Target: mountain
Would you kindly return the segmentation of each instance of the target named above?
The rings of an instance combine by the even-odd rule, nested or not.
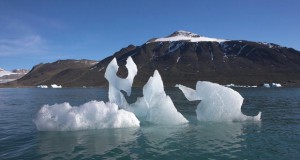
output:
[[[33,67],[30,72],[20,79],[17,80],[8,84],[8,85],[13,86],[34,86],[41,85],[62,84],[72,84],[69,86],[74,86],[81,85],[81,84],[77,82],[78,77],[84,76],[85,72],[87,72],[91,66],[95,65],[98,61],[88,60],[73,60],[67,59],[69,60],[59,60],[55,62],[51,63],[39,64]]]
[[[140,46],[129,45],[112,55],[96,63],[89,63],[88,65],[80,63],[75,67],[74,60],[69,63],[62,61],[58,61],[53,63],[37,65],[24,77],[10,84],[30,86],[54,83],[66,86],[103,86],[108,84],[104,77],[104,73],[107,65],[115,56],[120,66],[118,75],[122,77],[126,77],[127,71],[125,67],[125,63],[128,56],[131,56],[138,67],[138,74],[135,79],[134,86],[143,86],[156,69],[159,71],[166,86],[173,86],[178,83],[194,87],[197,80],[206,80],[223,84],[227,84],[232,83],[242,85],[257,85],[274,82],[279,83],[285,86],[300,86],[300,52],[292,48],[285,47],[272,43],[245,41],[247,40],[228,40],[201,36],[197,34],[185,31],[177,31],[166,37],[160,38],[153,38]]]
[[[23,69],[16,69],[12,71],[7,71],[1,68],[0,69],[0,83],[6,83],[12,81],[13,81],[22,77],[29,72],[27,71],[29,70]]]

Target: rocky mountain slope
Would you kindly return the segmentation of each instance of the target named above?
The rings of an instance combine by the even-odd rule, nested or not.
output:
[[[35,66],[27,75],[11,84],[29,86],[54,83],[66,86],[100,86],[107,85],[107,81],[104,78],[104,74],[107,64],[111,61],[113,57],[116,57],[120,67],[118,74],[122,77],[126,77],[127,71],[124,65],[128,56],[131,56],[138,67],[138,74],[134,82],[134,86],[142,86],[153,73],[155,69],[159,70],[166,86],[172,86],[179,83],[189,86],[194,86],[196,81],[201,80],[206,80],[223,84],[227,84],[232,83],[242,85],[256,85],[274,82],[283,84],[285,86],[300,86],[300,52],[292,48],[285,47],[272,43],[254,42],[243,40],[229,40],[205,37],[186,31],[177,31],[169,36],[162,38],[154,38],[139,46],[130,45],[124,48],[112,55],[96,63],[95,62],[84,64],[79,62],[76,68],[74,62],[59,64],[66,61],[58,61],[54,63]]]

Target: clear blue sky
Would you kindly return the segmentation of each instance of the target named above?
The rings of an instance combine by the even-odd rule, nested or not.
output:
[[[55,61],[59,59],[87,59],[100,60],[113,53],[130,44],[141,45],[149,39],[155,37],[163,37],[168,35],[177,30],[185,30],[209,37],[230,39],[235,40],[245,40],[270,42],[293,48],[300,50],[300,0],[294,0],[175,0],[80,0],[0,0],[0,67],[9,70],[17,68],[24,68],[31,69],[35,64]]]

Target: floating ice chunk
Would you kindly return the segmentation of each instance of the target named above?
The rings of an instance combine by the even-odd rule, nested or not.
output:
[[[115,103],[126,110],[134,112],[140,120],[146,121],[157,124],[179,124],[188,122],[177,110],[174,105],[170,97],[165,94],[163,83],[158,71],[155,71],[153,77],[150,77],[148,82],[143,88],[143,97],[139,98],[134,104],[129,105],[126,100],[121,90],[125,91],[129,95],[130,95],[132,83],[134,78],[137,73],[137,68],[131,57],[128,57],[126,66],[128,70],[128,76],[125,80],[120,78],[116,75],[119,67],[115,58],[110,62],[108,66],[105,74],[105,78],[109,81],[109,101]]]
[[[264,82],[263,87],[268,88],[270,88],[270,84],[266,83],[265,84]]]
[[[131,57],[128,57],[126,67],[128,71],[128,75],[126,79],[123,79],[117,76],[116,74],[118,70],[119,67],[115,58],[108,64],[104,77],[109,81],[109,101],[115,103],[121,107],[125,108],[129,105],[128,104],[124,96],[120,91],[122,90],[126,92],[129,97],[131,93],[131,89],[133,81],[133,80],[137,73],[137,67],[135,63],[133,61]]]
[[[48,86],[46,85],[38,85],[37,88],[48,88]]]
[[[184,94],[188,100],[202,100],[198,105],[196,111],[198,121],[242,121],[249,120],[260,121],[261,113],[254,117],[243,115],[241,111],[241,107],[243,102],[243,97],[239,93],[235,91],[230,88],[225,87],[218,84],[204,81],[198,81],[196,86],[196,90],[191,89],[182,85],[176,85]]]
[[[268,88],[275,87],[281,87],[283,86],[279,83],[269,83],[271,84],[267,83],[264,83],[262,87]]]
[[[61,85],[53,84],[52,83],[51,88],[62,88],[62,86]]]
[[[223,86],[227,87],[231,87],[244,88],[256,88],[257,86],[255,85],[251,86],[245,85],[239,85],[231,84],[227,84]]]
[[[202,100],[201,99],[203,98],[199,97],[199,96],[196,91],[196,90],[190,88],[179,84],[178,84],[174,87],[178,87],[184,94],[186,98],[190,101]]]
[[[271,86],[274,87],[282,87],[282,85],[278,83],[271,83]]]
[[[155,71],[153,77],[150,77],[148,81],[144,87],[143,88],[143,97],[139,98],[138,99],[134,104],[130,105],[131,107],[129,109],[136,114],[137,117],[142,121],[147,121],[156,124],[162,124],[173,125],[186,123],[188,122],[181,113],[178,112],[173,103],[173,102],[170,97],[166,95],[161,77],[158,71]]]
[[[41,108],[37,114],[36,118],[33,120],[36,126],[39,131],[63,131],[80,130],[91,129],[114,128],[139,127],[140,122],[133,113],[123,110],[119,110],[117,105],[109,102],[105,103],[102,101],[91,101],[78,107],[73,107],[68,103],[56,104],[51,106],[45,105]]]

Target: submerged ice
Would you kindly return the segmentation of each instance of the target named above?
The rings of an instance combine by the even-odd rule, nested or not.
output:
[[[225,87],[215,83],[204,81],[198,81],[196,86],[196,90],[186,87],[182,85],[176,85],[184,94],[186,98],[190,101],[201,100],[201,101],[198,105],[196,111],[198,121],[243,121],[250,120],[259,121],[261,116],[261,112],[256,116],[253,117],[244,115],[241,111],[241,107],[243,102],[243,97],[237,92],[230,88]]]

